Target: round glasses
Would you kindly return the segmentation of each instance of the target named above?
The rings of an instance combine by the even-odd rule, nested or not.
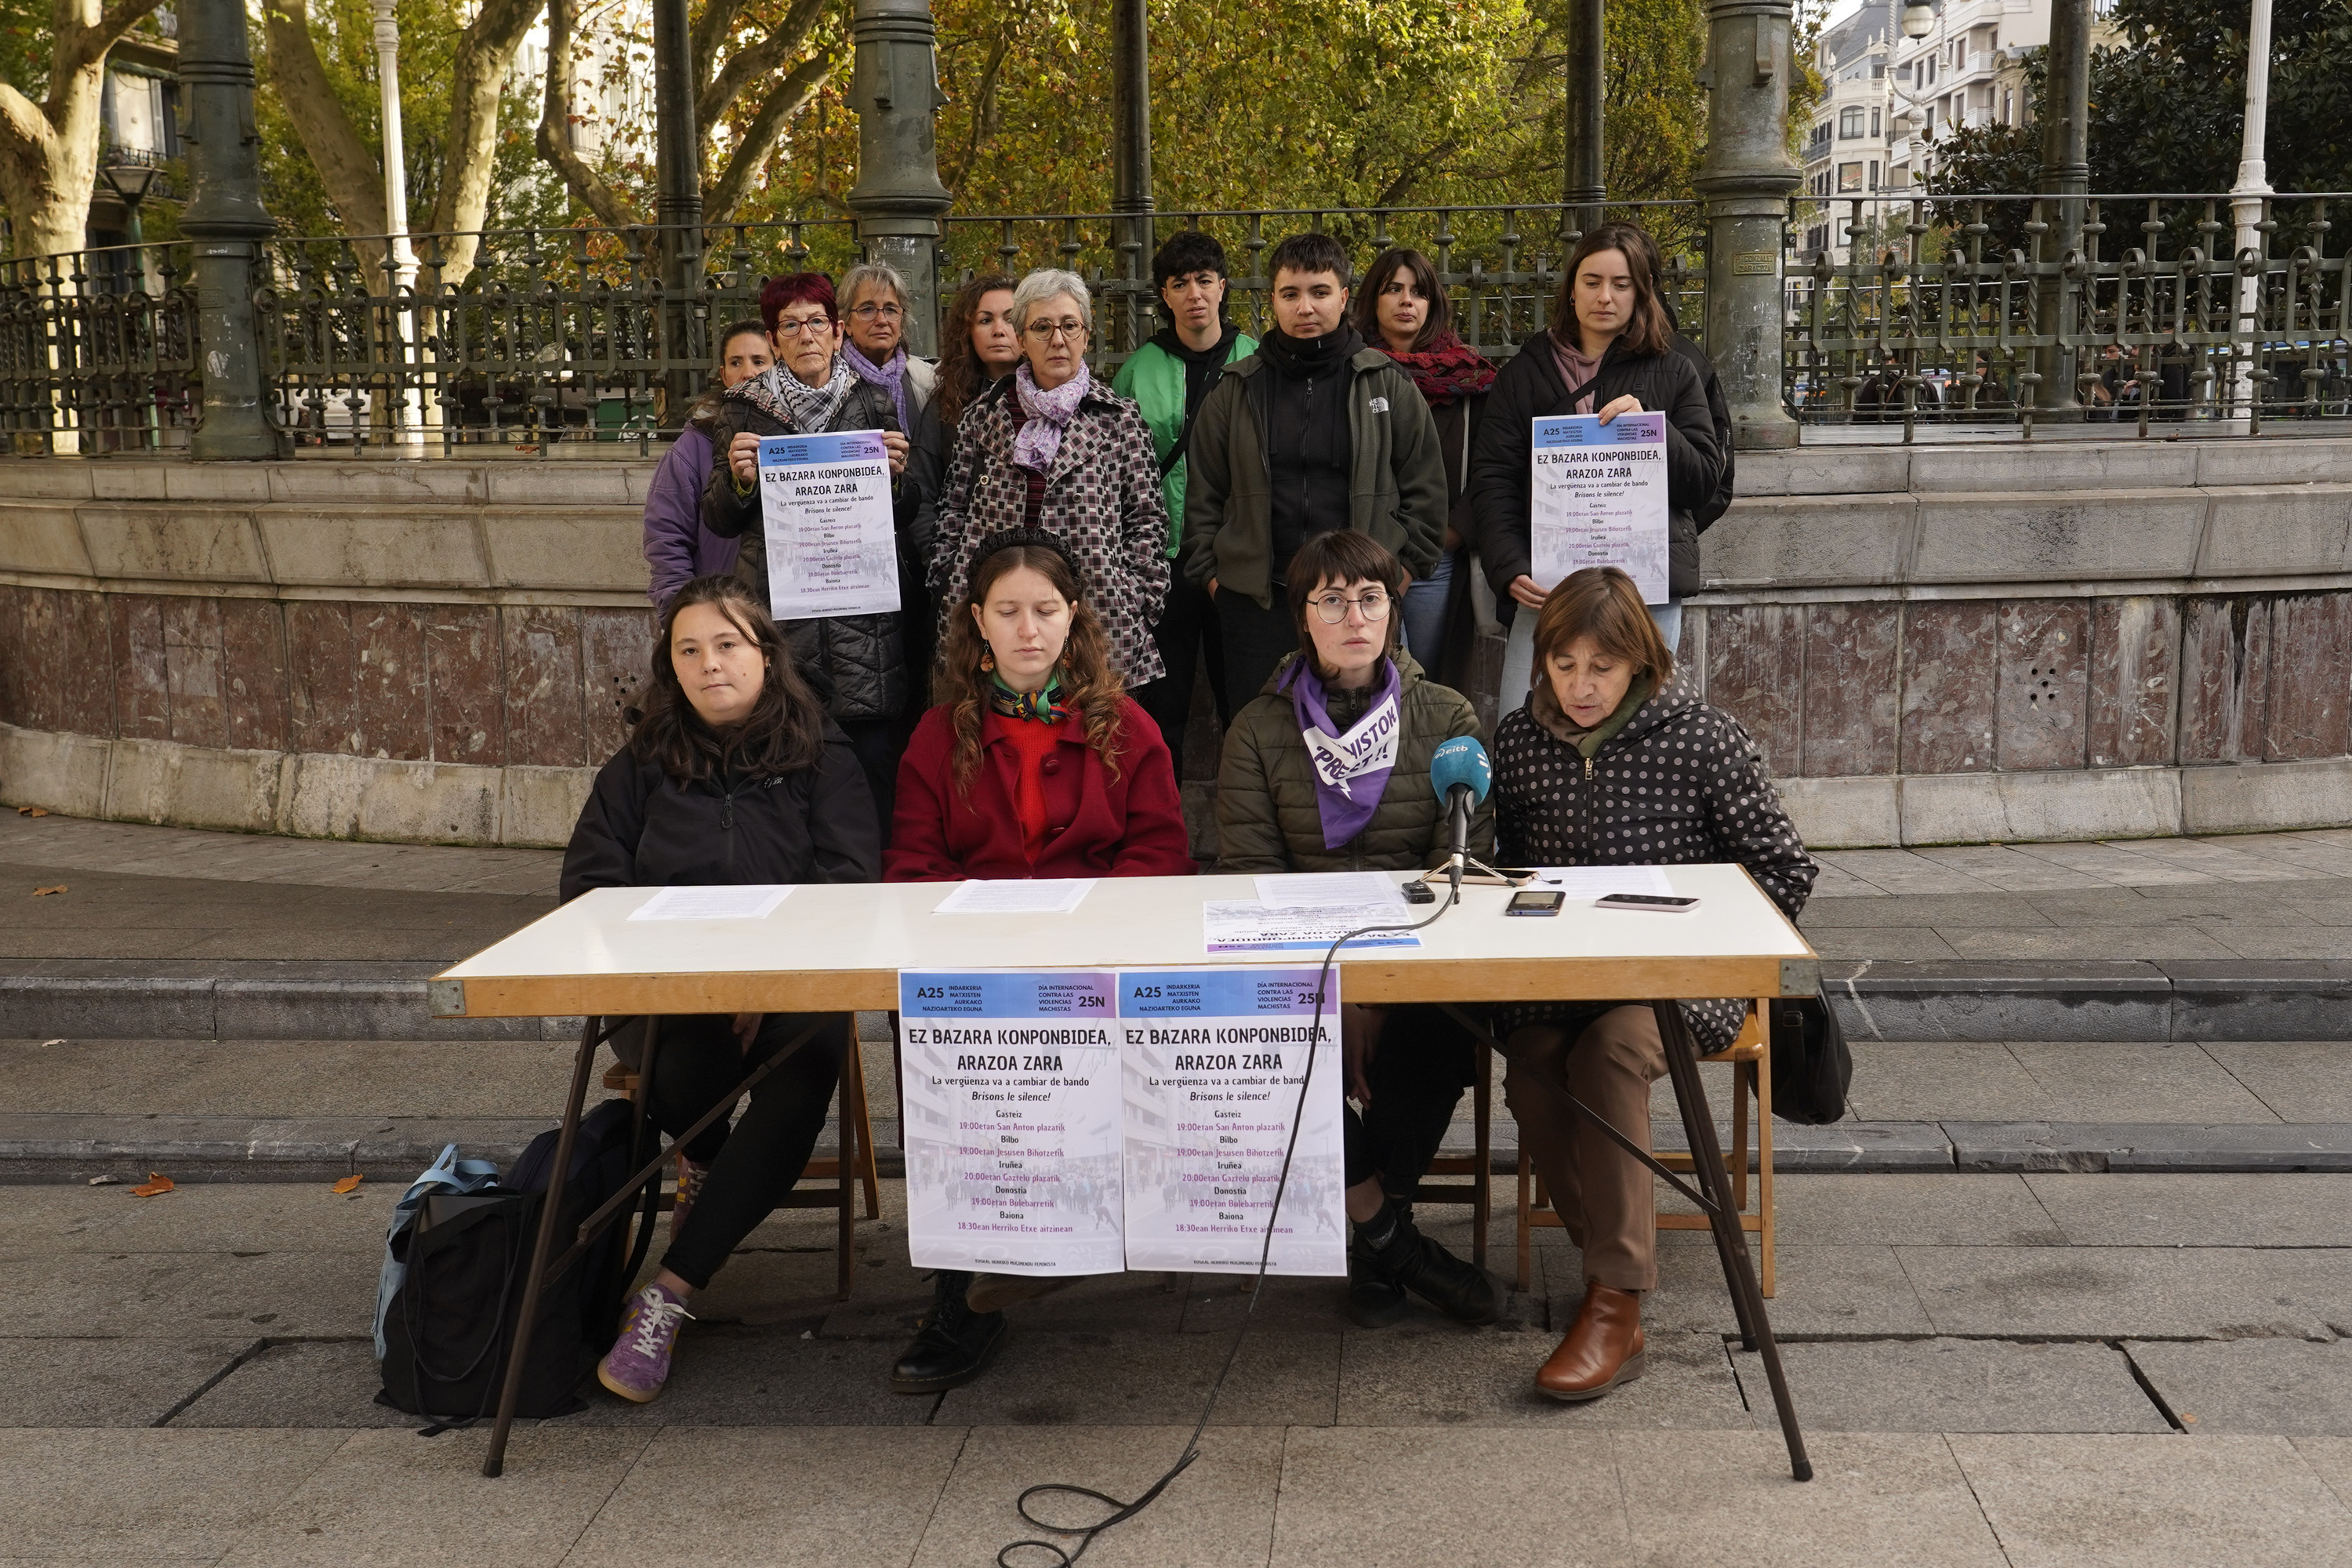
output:
[[[1029,323],[1025,330],[1028,336],[1041,342],[1081,340],[1087,334],[1088,329],[1085,323],[1075,320],[1066,320],[1058,322],[1036,321]]]
[[[816,316],[800,320],[779,320],[775,329],[776,335],[781,338],[797,338],[808,333],[831,331],[835,325],[828,317]]]
[[[900,319],[904,313],[902,308],[897,304],[878,304],[868,302],[854,307],[849,313],[861,321],[867,321],[878,317],[893,321]]]
[[[1384,590],[1372,588],[1355,599],[1335,592],[1318,595],[1309,601],[1324,623],[1337,626],[1345,620],[1349,607],[1358,608],[1366,623],[1380,623],[1388,615],[1391,600]]]

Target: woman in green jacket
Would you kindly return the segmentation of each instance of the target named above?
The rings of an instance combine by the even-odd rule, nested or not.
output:
[[[1447,739],[1475,734],[1478,721],[1467,698],[1429,680],[1397,641],[1406,573],[1395,556],[1360,531],[1337,531],[1311,538],[1293,557],[1286,591],[1299,645],[1227,730],[1219,782],[1220,872],[1249,874],[1433,868],[1447,857],[1445,813],[1429,777],[1433,752]],[[1473,1037],[1436,1005],[1344,1006],[1341,1018],[1350,1108],[1346,1116],[1347,1208],[1353,1226],[1348,1309],[1360,1326],[1381,1327],[1402,1316],[1409,1290],[1462,1322],[1493,1322],[1500,1308],[1490,1279],[1415,1229],[1409,1205],[1477,1064]],[[1492,809],[1482,803],[1471,819],[1470,852],[1491,855]]]

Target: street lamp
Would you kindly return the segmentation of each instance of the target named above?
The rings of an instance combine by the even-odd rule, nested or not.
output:
[[[1932,5],[1925,3],[1913,3],[1903,5],[1899,26],[1905,37],[1916,40],[1927,37],[1936,28],[1937,14]]]
[[[136,251],[144,245],[139,208],[161,170],[152,163],[128,150],[117,149],[111,160],[100,168],[100,175],[125,207],[125,242],[133,249],[134,265],[138,260]]]

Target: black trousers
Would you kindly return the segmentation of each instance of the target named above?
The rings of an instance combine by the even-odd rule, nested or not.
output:
[[[650,1108],[656,1124],[672,1138],[690,1126],[762,1062],[813,1024],[818,1032],[752,1089],[750,1105],[731,1131],[722,1117],[687,1145],[686,1153],[709,1172],[683,1234],[672,1240],[661,1265],[697,1289],[704,1287],[751,1232],[779,1206],[802,1175],[824,1125],[848,1039],[848,1014],[766,1015],[747,1053],[740,1048],[728,1015],[666,1016],[653,1063]]]
[[[1237,709],[1260,695],[1282,658],[1299,649],[1298,633],[1289,612],[1285,588],[1275,586],[1272,608],[1261,608],[1253,599],[1236,592],[1220,592],[1214,602],[1218,628],[1223,650],[1224,679],[1234,707]]]
[[[1408,1204],[1438,1150],[1464,1091],[1476,1080],[1477,1055],[1475,1037],[1434,1004],[1391,1006],[1366,1075],[1370,1100],[1360,1114],[1351,1105],[1345,1109],[1344,1149],[1347,1184],[1351,1187],[1377,1174],[1391,1199]]]
[[[1169,749],[1179,784],[1184,779],[1184,740],[1194,701],[1196,668],[1203,662],[1220,727],[1231,724],[1231,709],[1216,604],[1205,591],[1180,574],[1172,579],[1160,619],[1151,631],[1165,669],[1163,676],[1133,689],[1129,695],[1154,719]]]

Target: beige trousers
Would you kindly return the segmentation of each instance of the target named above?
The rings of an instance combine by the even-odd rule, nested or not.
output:
[[[1521,1141],[1571,1239],[1581,1249],[1585,1279],[1622,1290],[1647,1291],[1656,1285],[1655,1199],[1651,1172],[1585,1122],[1563,1100],[1534,1080],[1536,1069],[1556,1083],[1563,1075],[1570,1093],[1644,1151],[1650,1150],[1650,1086],[1666,1072],[1662,1039],[1650,1005],[1618,1005],[1587,1026],[1572,1042],[1561,1027],[1534,1025],[1513,1031],[1507,1043],[1506,1100],[1519,1127]]]

